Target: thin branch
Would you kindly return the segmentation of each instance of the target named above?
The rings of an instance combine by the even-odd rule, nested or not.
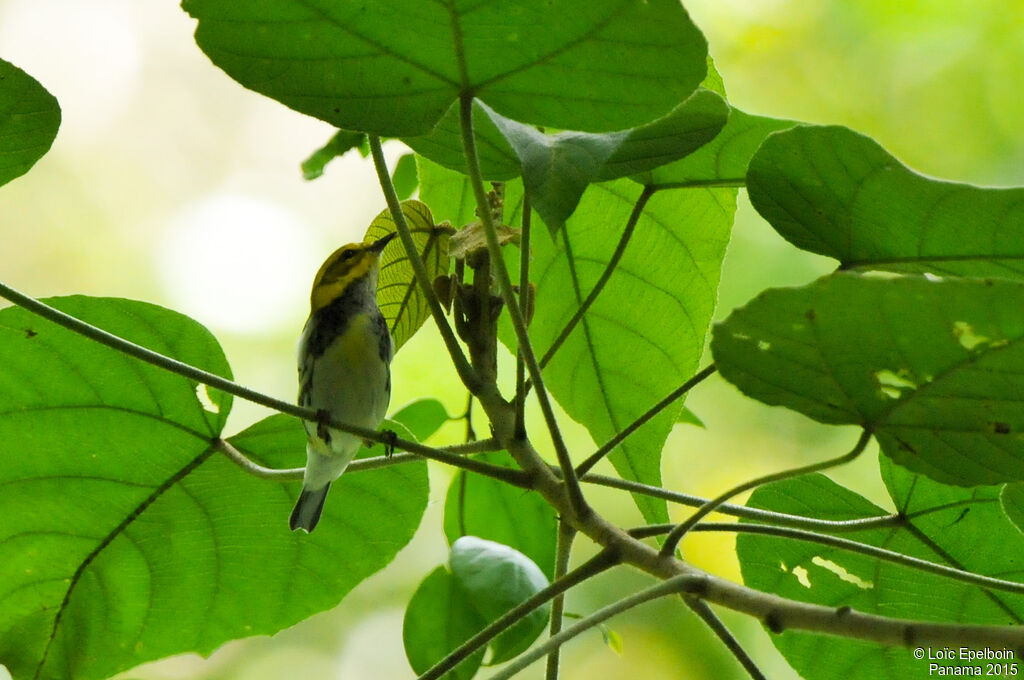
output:
[[[747,185],[745,178],[718,178],[720,179],[700,180],[692,180],[677,182],[656,183],[647,186],[647,188],[655,191],[664,190],[700,188],[743,188]]]
[[[699,576],[687,574],[674,577],[620,600],[595,612],[549,639],[544,643],[522,654],[489,678],[489,680],[507,680],[534,662],[575,637],[600,624],[618,614],[661,597],[683,592],[695,582],[701,580]]]
[[[577,531],[563,521],[560,521],[557,539],[555,573],[555,580],[563,579],[567,572],[572,546]],[[550,617],[549,635],[553,637],[561,631],[564,611],[564,592],[553,598]],[[560,651],[557,647],[548,656],[545,676],[545,680],[558,680],[559,675]]]
[[[530,264],[530,247],[532,223],[532,210],[528,196],[524,193],[523,200],[520,245],[520,271],[519,298],[521,313],[527,321],[530,315],[528,309],[530,290],[529,268]],[[525,407],[527,392],[525,361],[521,352],[517,352],[516,363],[515,420],[515,436],[519,438],[525,438],[526,434],[525,417]]]
[[[694,387],[706,379],[716,371],[715,365],[711,364],[696,374],[656,404],[621,431],[580,464],[576,469],[576,474],[581,477],[586,474],[589,470],[634,432],[676,401]]]
[[[613,552],[604,550],[586,562],[538,592],[491,623],[417,678],[417,680],[436,680],[454,668],[462,661],[486,646],[490,641],[541,606],[556,596],[619,563]]]
[[[688,518],[669,533],[661,550],[661,555],[672,555],[683,536],[703,518],[715,510],[729,499],[745,491],[773,482],[796,477],[845,464],[857,458],[865,449],[872,436],[870,430],[865,429],[855,445],[848,453],[833,459],[762,476],[735,486],[703,505]]]
[[[747,652],[706,602],[692,596],[682,598],[695,614],[702,619],[737,660],[753,680],[768,680]]]
[[[270,468],[258,464],[236,448],[228,440],[216,439],[213,446],[234,463],[255,477],[280,481],[299,480],[303,478],[305,468],[290,468],[286,469]],[[359,459],[352,462],[346,470],[347,474],[375,469],[422,460],[426,456],[410,453],[394,453],[396,454]],[[500,450],[492,438],[491,439],[444,447],[434,450],[442,454],[465,455]],[[476,461],[466,464],[467,458],[461,458],[458,467],[486,474]],[[527,488],[525,475],[519,479],[507,479],[510,483],[523,488]],[[453,464],[451,459],[447,457],[446,462]]]
[[[991,577],[948,566],[867,544],[839,537],[792,528],[748,523],[728,523],[706,522],[693,527],[690,531],[728,532],[758,534],[819,544],[856,553],[909,568],[931,573],[939,576],[989,589],[1024,594],[1024,583]],[[664,524],[647,526],[629,532],[635,537],[659,535],[671,529],[675,525]]]
[[[472,392],[476,392],[480,387],[480,380],[465,356],[437,298],[425,266],[414,241],[401,207],[401,203],[393,186],[383,153],[380,136],[368,135],[370,148],[378,178],[398,233],[414,271],[415,277],[423,294],[457,372],[465,386]]]
[[[472,117],[473,96],[464,93],[460,101],[460,117],[462,141],[470,178],[487,241],[488,250],[501,295],[510,315],[517,336],[518,350],[522,355],[537,393],[537,397],[561,468],[568,493],[571,511],[578,517],[584,517],[593,512],[587,505],[574,472],[567,448],[561,434],[531,343],[522,310],[515,299],[509,274],[503,258],[497,232],[493,221],[481,175],[475,142]]]
[[[544,368],[555,355],[603,290],[608,281],[617,268],[647,203],[656,190],[646,186],[639,196],[630,215],[614,252],[606,265],[604,270],[594,286],[540,360],[539,367]]]

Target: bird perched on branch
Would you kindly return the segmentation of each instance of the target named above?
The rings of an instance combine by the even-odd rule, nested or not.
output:
[[[389,365],[393,355],[393,345],[387,324],[379,309],[376,296],[380,254],[395,235],[391,233],[377,240],[345,245],[328,257],[316,275],[311,294],[311,310],[300,339],[298,351],[299,405],[317,410],[321,422],[304,422],[307,435],[307,460],[301,493],[290,518],[290,528],[311,532],[318,522],[331,483],[340,476],[355,456],[362,442],[360,437],[326,426],[323,421],[328,417],[339,422],[376,430],[386,414],[391,390]]]

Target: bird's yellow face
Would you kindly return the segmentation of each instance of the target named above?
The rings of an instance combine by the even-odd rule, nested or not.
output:
[[[316,311],[328,305],[355,281],[365,276],[378,265],[380,254],[384,247],[396,234],[392,233],[376,241],[367,241],[343,246],[330,255],[322,265],[314,280],[311,296],[311,311]]]

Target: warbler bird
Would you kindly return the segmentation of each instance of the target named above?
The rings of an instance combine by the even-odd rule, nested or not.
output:
[[[393,343],[376,298],[380,253],[396,234],[391,233],[377,240],[345,245],[329,256],[318,271],[312,287],[310,315],[302,332],[298,348],[299,404],[342,423],[376,429],[383,419],[390,399],[391,386],[389,365],[393,355]],[[311,532],[318,523],[330,484],[340,476],[355,456],[362,442],[361,438],[308,420],[304,425],[307,435],[307,459],[302,490],[290,518],[290,529]]]

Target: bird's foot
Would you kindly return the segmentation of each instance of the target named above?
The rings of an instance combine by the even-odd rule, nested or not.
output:
[[[331,438],[327,423],[330,421],[330,413],[325,409],[319,409],[317,412],[317,436],[326,444],[330,444]]]

